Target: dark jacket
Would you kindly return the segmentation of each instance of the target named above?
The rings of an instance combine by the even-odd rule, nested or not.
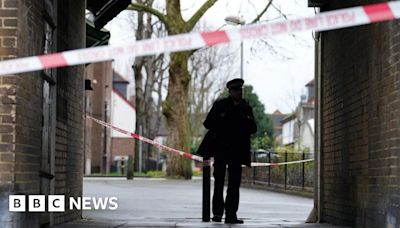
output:
[[[204,157],[214,157],[215,160],[222,160],[228,162],[243,164],[250,167],[250,135],[257,131],[257,127],[254,118],[251,106],[244,100],[239,105],[234,105],[232,97],[228,97],[215,102],[203,124],[209,131],[206,134],[197,152]]]

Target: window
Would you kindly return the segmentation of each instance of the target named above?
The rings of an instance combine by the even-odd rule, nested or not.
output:
[[[43,82],[42,105],[42,162],[48,164],[42,164],[42,170],[49,171],[50,160],[51,156],[50,141],[50,137],[52,133],[51,128],[51,118],[53,114],[53,97],[52,95],[54,88],[55,83],[53,69],[45,69],[42,73]],[[53,39],[54,41],[53,33],[54,35],[54,28],[45,18],[44,25],[44,38],[43,53],[48,54],[52,52],[54,44]]]
[[[42,151],[41,155],[40,184],[40,193],[45,195],[54,194],[55,156],[55,120],[54,118],[56,109],[55,108],[55,92],[56,88],[55,71],[54,69],[46,69],[41,72],[42,80]],[[54,5],[52,0],[44,0],[45,9],[43,15],[43,31],[38,31],[43,33],[42,54],[48,54],[54,52],[55,48],[54,36],[55,32],[55,26],[53,20]],[[47,226],[51,225],[52,217],[49,213],[42,213],[39,217],[40,226]]]

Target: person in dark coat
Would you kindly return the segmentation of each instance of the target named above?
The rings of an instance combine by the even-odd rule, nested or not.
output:
[[[216,222],[221,222],[225,208],[225,223],[244,223],[236,217],[239,204],[239,190],[241,179],[242,165],[251,166],[250,141],[250,135],[257,131],[257,127],[254,118],[251,106],[243,99],[242,88],[244,81],[241,79],[233,79],[226,84],[229,91],[229,96],[225,98],[218,100],[214,103],[203,124],[209,130],[205,136],[198,150],[198,154],[202,155],[206,159],[210,157],[214,157],[214,179],[215,177],[214,192],[212,202],[212,209],[214,216],[212,220]],[[226,169],[228,165],[228,188],[225,203],[223,197],[223,192]]]

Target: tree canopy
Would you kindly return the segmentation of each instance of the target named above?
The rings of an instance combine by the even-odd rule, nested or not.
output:
[[[265,113],[265,108],[264,104],[260,101],[257,94],[253,91],[253,87],[249,85],[245,85],[244,88],[244,98],[248,101],[250,105],[253,109],[253,113],[258,127],[258,131],[257,132],[253,137],[262,137],[266,135],[270,138],[272,138],[274,133],[273,123],[272,122]]]
[[[271,121],[265,113],[265,108],[264,104],[260,101],[257,94],[253,91],[253,87],[250,85],[244,85],[244,98],[249,104],[253,109],[253,112],[254,116],[258,129],[258,131],[252,137],[252,139],[259,138],[263,138],[267,136],[269,140],[265,140],[271,145],[268,146],[272,146],[272,141],[269,139],[273,139],[274,130],[272,121]],[[221,94],[220,98],[228,96],[229,94],[227,90],[226,90]]]
[[[190,123],[188,116],[189,100],[189,88],[192,77],[189,71],[189,60],[195,51],[184,51],[170,54],[170,59],[168,71],[168,80],[167,95],[162,105],[162,112],[166,120],[169,133],[167,143],[170,146],[188,152],[191,140]],[[139,19],[144,12],[159,19],[164,25],[168,35],[172,35],[191,32],[200,19],[218,0],[206,0],[195,12],[189,19],[185,21],[182,15],[180,0],[165,0],[165,9],[157,9],[152,6],[153,0],[138,0],[126,9],[139,12]],[[168,159],[167,176],[182,176],[186,179],[190,179],[192,174],[191,167],[191,161],[181,157],[173,155]],[[252,23],[256,23],[272,4],[272,0],[269,1],[259,15],[256,16]],[[260,129],[260,134],[263,134],[263,124]],[[259,123],[264,124],[265,121],[261,118]],[[138,40],[145,37],[137,37]],[[136,70],[139,71],[139,66]]]

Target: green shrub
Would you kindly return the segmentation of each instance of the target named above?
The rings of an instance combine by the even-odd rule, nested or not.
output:
[[[162,178],[166,177],[166,173],[162,171],[148,171],[146,174],[147,177],[158,178]]]
[[[200,170],[194,170],[193,172],[193,176],[202,176],[202,171]]]

